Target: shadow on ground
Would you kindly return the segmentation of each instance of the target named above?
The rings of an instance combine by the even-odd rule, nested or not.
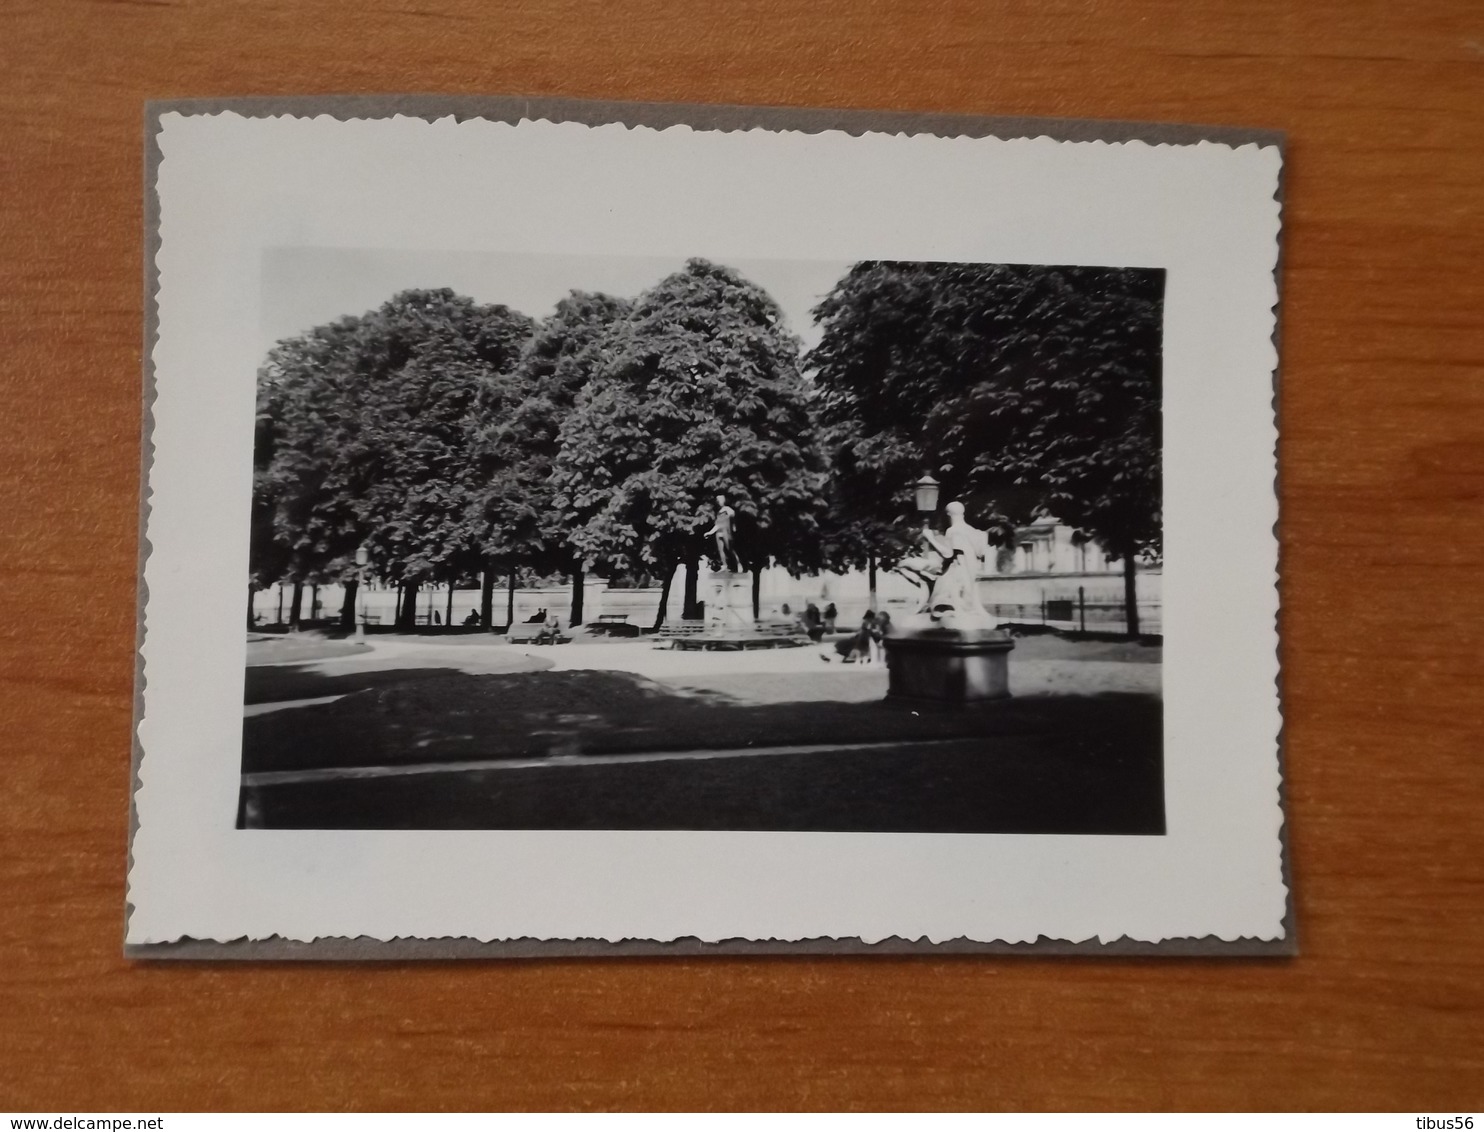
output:
[[[889,702],[805,701],[743,704],[717,692],[687,691],[624,672],[581,670],[470,675],[433,669],[358,674],[378,681],[335,702],[249,718],[244,727],[244,824],[281,828],[455,828],[676,829],[1155,834],[1163,832],[1162,707],[1157,696],[1045,696],[1005,700],[962,711],[923,711]],[[643,760],[583,762],[586,757],[635,756]]]
[[[824,700],[743,704],[720,692],[680,688],[622,671],[570,670],[473,675],[434,669],[375,671],[321,679],[314,688],[363,687],[335,702],[254,717],[244,721],[244,773],[543,757],[555,754],[611,754],[979,737],[1023,733],[1099,731],[1124,727],[1160,713],[1158,700],[1140,696],[1044,696],[1003,700],[960,711],[920,709],[883,700],[860,703]]]
[[[247,667],[245,676],[244,705],[253,706],[378,691],[428,681],[446,680],[453,676],[446,668],[414,666],[398,667],[368,667],[347,672],[327,674],[315,663],[293,664],[286,663]],[[537,671],[548,667],[547,662],[513,655],[507,667]],[[310,709],[295,709],[300,712]]]

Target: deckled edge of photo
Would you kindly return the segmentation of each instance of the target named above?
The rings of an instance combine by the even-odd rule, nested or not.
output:
[[[1048,138],[1057,141],[1188,145],[1202,143],[1277,147],[1281,158],[1276,189],[1278,216],[1273,345],[1280,357],[1282,246],[1286,134],[1271,129],[1105,120],[983,116],[892,111],[578,100],[546,97],[413,95],[263,96],[152,101],[145,104],[142,395],[138,575],[127,871],[134,870],[133,846],[139,823],[135,799],[143,755],[138,733],[144,706],[144,613],[148,597],[144,569],[150,550],[147,535],[156,382],[153,356],[158,337],[158,267],[160,204],[157,189],[161,119],[167,112],[194,115],[233,113],[251,118],[329,116],[343,121],[394,117],[480,119],[516,124],[525,119],[661,129],[676,126],[715,131],[760,130],[935,135],[942,137]],[[1282,551],[1280,538],[1275,585],[1279,586],[1277,682],[1279,721],[1277,743],[1280,864],[1286,897],[1280,939],[1169,938],[1152,942],[1127,939],[1074,941],[1044,937],[1028,943],[888,938],[871,944],[857,937],[703,941],[693,937],[672,940],[532,939],[481,940],[464,937],[357,938],[196,940],[122,945],[125,958],[143,960],[403,961],[407,960],[592,959],[723,956],[948,956],[1286,958],[1299,954],[1290,850],[1282,666]],[[1281,446],[1279,363],[1272,374],[1274,419]],[[121,931],[126,939],[130,906],[126,895]],[[1275,498],[1281,481],[1281,465],[1276,460]],[[1275,537],[1282,524],[1281,497]]]

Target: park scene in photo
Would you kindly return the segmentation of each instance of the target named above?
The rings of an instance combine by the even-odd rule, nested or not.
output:
[[[287,248],[265,254],[247,617],[240,828],[607,829],[1162,835],[1165,831],[1161,673],[1161,337],[1164,272],[1145,268],[866,261],[852,263],[543,256]]]

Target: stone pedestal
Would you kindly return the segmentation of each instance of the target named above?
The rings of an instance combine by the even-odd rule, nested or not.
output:
[[[1015,643],[1007,633],[991,628],[970,628],[904,624],[894,628],[885,645],[889,674],[889,698],[948,706],[960,706],[1009,696],[1008,656]]]
[[[744,572],[708,571],[699,595],[705,603],[704,619],[708,632],[753,627],[751,576]]]

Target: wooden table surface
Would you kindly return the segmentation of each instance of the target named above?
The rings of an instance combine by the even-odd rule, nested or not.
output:
[[[1476,3],[1113,2],[969,3],[492,4],[434,0],[350,2],[0,2],[0,405],[0,586],[8,607],[0,628],[0,896],[0,1110],[553,1107],[1352,1108],[1477,1111],[1484,1096],[1484,618],[1484,8]],[[1302,956],[1294,960],[711,960],[382,965],[138,965],[120,958],[133,665],[140,375],[142,101],[152,97],[392,91],[487,93],[1187,121],[1289,130],[1282,322],[1283,627],[1291,833]]]

